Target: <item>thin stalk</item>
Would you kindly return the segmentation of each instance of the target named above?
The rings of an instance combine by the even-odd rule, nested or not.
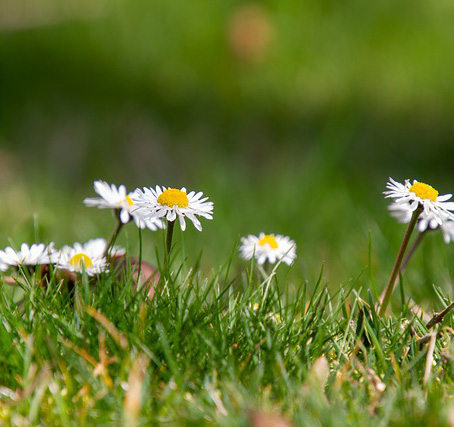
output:
[[[412,257],[416,250],[418,248],[424,237],[427,233],[428,229],[424,230],[426,231],[420,232],[419,232],[413,244],[406,255],[402,263],[401,270],[401,272],[404,272],[406,268],[408,263]]]
[[[121,221],[117,216],[117,223],[110,239],[109,242],[106,247],[104,254],[105,257],[108,257],[109,252],[115,243],[116,240],[124,224]]]
[[[139,226],[138,228],[139,232],[139,257],[138,261],[139,265],[138,266],[138,274],[137,279],[138,289],[140,286],[140,281],[142,262],[142,252],[143,248],[142,241],[142,230]]]
[[[270,270],[269,274],[267,271],[267,278],[265,279],[266,285],[262,301],[262,306],[264,306],[265,305],[271,282],[276,273],[277,269],[281,262],[277,262],[273,269],[272,265],[268,263],[269,265]]]
[[[268,261],[264,261],[266,262],[262,265],[257,265],[258,270],[261,275],[263,280],[267,280],[268,276],[269,277],[272,270],[272,266]]]
[[[379,316],[384,316],[385,313],[390,301],[393,292],[397,277],[398,277],[404,256],[409,243],[410,239],[419,217],[422,212],[423,208],[420,204],[417,209],[414,211],[401,245],[389,280],[384,293],[383,300],[380,305]]]
[[[166,240],[166,252],[167,256],[169,256],[171,251],[173,235],[174,225],[175,225],[175,221],[168,221],[167,233]]]
[[[165,272],[167,268],[170,260],[170,254],[172,245],[173,233],[174,229],[175,221],[167,221],[167,225],[166,246],[166,250],[164,260],[164,270]]]
[[[273,269],[273,267],[271,263],[270,263],[267,259],[263,265],[263,268],[265,272],[267,277],[270,275]]]

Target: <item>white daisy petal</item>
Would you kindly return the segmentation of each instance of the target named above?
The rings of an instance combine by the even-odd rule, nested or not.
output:
[[[428,223],[427,220],[423,219],[421,219],[418,223],[418,228],[419,232],[424,232],[427,228]]]
[[[259,265],[263,265],[267,259],[267,256],[265,255],[261,255],[257,257],[257,262]]]
[[[412,211],[416,210],[419,204],[419,202],[417,201],[413,201],[410,203],[410,207],[411,211]]]
[[[181,230],[184,231],[185,231],[186,227],[186,223],[185,220],[184,215],[180,214],[179,216],[178,214]]]
[[[168,211],[166,216],[167,220],[171,222],[175,221],[177,216],[176,211],[177,210],[171,210],[169,211]]]
[[[202,226],[200,222],[197,218],[194,218],[193,223],[195,227],[198,231],[202,231]]]
[[[440,228],[442,232],[445,243],[449,243],[453,241],[454,241],[454,221],[445,221],[440,227]]]
[[[123,208],[120,212],[120,213],[119,217],[122,223],[125,224],[129,222],[130,218],[130,216],[127,209]]]
[[[437,201],[440,202],[444,202],[448,200],[452,197],[452,194],[445,194],[447,195],[439,196],[437,197]]]

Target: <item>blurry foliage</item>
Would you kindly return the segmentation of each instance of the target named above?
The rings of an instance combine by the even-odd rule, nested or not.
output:
[[[443,193],[452,192],[454,86],[450,83],[454,62],[453,3],[446,0],[387,1],[329,0],[239,2],[231,0],[222,2],[150,0],[0,0],[0,188],[4,205],[0,212],[2,240],[55,240],[57,245],[109,234],[113,223],[106,219],[106,213],[83,208],[82,198],[92,195],[91,184],[95,178],[133,187],[158,184],[189,187],[205,192],[215,204],[215,220],[204,226],[203,237],[192,229],[184,235],[187,256],[194,261],[203,246],[205,266],[219,265],[228,257],[238,236],[263,231],[287,234],[297,241],[300,255],[293,277],[316,277],[323,262],[334,287],[355,279],[368,263],[367,241],[372,234],[372,262],[379,286],[386,280],[404,229],[387,216],[381,192],[389,175],[401,180],[410,176],[432,183]],[[408,273],[414,293],[430,294],[430,283],[449,286],[452,268],[448,262],[453,251],[434,236],[415,259],[433,266]],[[158,236],[146,235],[146,256],[152,259]],[[126,237],[136,243],[136,232],[130,228]]]
[[[354,285],[368,302],[369,293],[384,288],[405,228],[388,216],[382,193],[388,174],[399,180],[412,176],[431,183],[443,194],[453,191],[454,87],[451,76],[454,65],[454,3],[449,0],[371,0],[269,0],[250,2],[235,0],[0,0],[0,247],[22,242],[55,241],[57,246],[110,234],[115,222],[110,212],[83,207],[82,198],[91,196],[94,178],[134,186],[162,184],[203,191],[215,203],[214,220],[204,222],[202,234],[189,225],[186,233],[176,232],[176,254],[191,267],[201,254],[202,277],[221,277],[231,259],[230,276],[238,282],[245,279],[248,264],[238,258],[236,245],[241,235],[263,231],[290,235],[298,244],[298,258],[293,267],[279,267],[278,283],[284,293],[306,282],[312,287],[323,268],[322,283],[334,291]],[[439,286],[452,298],[454,244],[444,245],[438,232],[427,238],[403,275],[405,297],[437,310],[441,308],[432,284]],[[230,336],[217,333],[219,328],[189,328],[188,340],[180,340],[181,325],[176,326],[168,310],[178,313],[178,322],[192,318],[172,308],[178,297],[149,319],[162,318],[178,356],[185,355],[186,364],[195,359],[204,369],[181,369],[183,375],[205,374],[214,361],[226,368],[223,350],[247,336],[242,321]],[[394,424],[421,423],[425,414],[440,414],[441,398],[429,398],[426,410],[418,410],[423,394],[419,387],[408,396],[392,389],[382,408]],[[293,395],[298,397],[298,418],[305,422],[325,416],[325,424],[335,424],[346,410],[340,405],[329,412],[303,387],[299,377]],[[95,301],[113,319],[119,318],[127,337],[137,329],[129,327],[142,319],[121,294],[111,305],[109,288],[100,286]],[[72,323],[43,322],[52,312],[32,307],[33,292],[27,306],[39,317],[22,316],[37,327],[35,348],[40,350],[62,333],[48,330]],[[150,388],[162,395],[177,412],[180,395],[160,380],[168,371],[157,370]],[[144,232],[144,259],[154,262],[160,254],[164,233]],[[139,255],[137,229],[129,224],[117,243],[128,246],[132,255]],[[200,322],[199,283],[185,288],[197,296],[189,298],[195,322]],[[280,383],[288,387],[288,378],[278,358],[268,361]],[[233,392],[232,405],[249,408],[252,392]],[[302,347],[305,357],[320,357],[312,337]],[[245,355],[263,351],[251,339],[247,346],[231,349]],[[362,398],[356,400],[358,425],[368,413]],[[64,316],[50,292],[47,307]],[[283,359],[286,370],[294,356],[301,357],[290,348]],[[82,319],[76,326],[92,330],[95,325]],[[202,281],[214,291],[226,283]],[[324,337],[332,334],[322,321],[318,326]],[[386,374],[393,385],[395,375],[387,362]],[[83,333],[95,347],[97,333]],[[372,364],[377,360],[376,345],[370,348]],[[396,290],[392,303],[400,305],[400,292]],[[150,335],[149,342],[159,346],[162,340]],[[147,321],[147,330],[157,332],[155,324]],[[210,345],[221,337],[229,338],[220,345]],[[420,372],[420,365],[411,365],[409,372]],[[84,365],[70,358],[81,373]],[[451,377],[443,372],[446,390]],[[394,413],[404,406],[402,419]],[[221,325],[221,316],[214,316],[215,324]],[[346,326],[346,337],[355,330]],[[11,308],[4,304],[4,318]],[[210,401],[203,393],[197,400]],[[16,339],[24,348],[28,341]],[[79,318],[68,312],[70,321]],[[351,385],[363,391],[362,384]]]
[[[183,162],[190,156],[199,167],[216,158],[228,158],[255,171],[260,169],[260,161],[269,162],[277,155],[290,159],[300,156],[330,133],[328,144],[345,146],[337,166],[367,173],[374,169],[389,174],[399,167],[406,176],[418,170],[431,174],[448,170],[454,150],[452,142],[454,99],[451,71],[454,67],[453,4],[447,0],[394,2],[349,0],[340,3],[328,0],[239,2],[230,0],[225,2],[146,0],[112,1],[0,0],[0,133],[1,145],[16,150],[26,166],[42,172],[43,165],[52,178],[74,185],[122,169],[121,179],[168,178],[178,168],[177,178],[194,176],[194,170]]]

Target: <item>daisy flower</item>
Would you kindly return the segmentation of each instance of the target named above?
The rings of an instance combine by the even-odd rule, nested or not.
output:
[[[296,246],[295,242],[286,236],[270,234],[260,233],[259,236],[249,235],[241,239],[242,244],[240,248],[241,255],[244,259],[249,260],[253,257],[255,257],[260,265],[267,261],[272,264],[279,260],[289,265],[291,265],[296,257]]]
[[[146,227],[153,231],[163,227],[162,221],[154,219],[146,220],[142,220],[133,213],[134,203],[131,198],[134,193],[127,193],[126,188],[123,184],[117,187],[114,184],[110,185],[104,181],[99,180],[94,182],[94,186],[95,192],[101,196],[96,198],[88,198],[84,199],[85,206],[112,209],[118,211],[118,217],[122,224],[126,224],[133,219],[137,226],[142,229]]]
[[[412,185],[408,179],[402,184],[390,178],[387,184],[388,191],[384,191],[385,197],[394,199],[395,204],[409,209],[412,215],[419,205],[423,207],[423,213],[425,217],[437,222],[439,226],[446,220],[454,220],[454,202],[446,202],[453,196],[450,194],[440,196],[437,190],[427,184],[414,180]]]
[[[92,276],[108,270],[106,257],[104,255],[106,248],[106,241],[100,238],[98,239],[93,239],[82,245],[82,244],[76,242],[73,246],[65,246],[60,250],[57,265],[58,268],[80,273],[84,271],[90,276]]]
[[[29,244],[23,243],[18,251],[8,246],[5,250],[0,250],[0,265],[6,265],[6,267],[24,265],[31,266],[47,264],[55,262],[57,253],[54,248],[54,244],[50,243],[49,245],[42,244],[32,244],[29,248]]]
[[[204,193],[200,192],[196,193],[192,191],[188,193],[185,187],[178,189],[156,186],[156,189],[151,188],[137,189],[132,198],[133,203],[138,207],[133,211],[142,219],[147,220],[155,218],[164,218],[173,223],[178,217],[182,231],[184,231],[186,227],[185,217],[191,220],[197,230],[201,231],[202,227],[200,222],[196,216],[201,216],[208,219],[212,219],[213,207],[213,203],[207,201],[208,197],[202,197]]]
[[[421,240],[422,234],[419,235],[405,259],[404,258],[412,233],[417,224],[420,231],[424,231],[429,227],[433,229],[436,225],[440,227],[450,221],[454,221],[454,202],[447,202],[453,196],[450,194],[440,196],[438,191],[429,185],[418,181],[414,180],[412,184],[407,180],[402,184],[390,178],[386,186],[388,190],[384,192],[385,198],[394,198],[394,204],[391,205],[391,211],[403,222],[408,222],[409,226],[405,234],[395,262],[388,282],[385,289],[380,297],[379,316],[384,316],[389,305],[398,275],[402,268],[404,269],[408,261]],[[451,240],[451,236],[449,232],[444,236],[445,240]],[[403,212],[399,212],[399,207],[403,208]],[[410,220],[408,217],[411,212]]]
[[[454,221],[447,219],[443,219],[441,226],[433,213],[427,215],[423,212],[419,218],[417,224],[418,231],[422,233],[428,229],[434,230],[439,229],[442,233],[445,243],[447,244],[454,240]],[[408,206],[392,203],[388,208],[390,211],[392,216],[399,222],[404,224],[410,222],[412,215],[412,211]]]

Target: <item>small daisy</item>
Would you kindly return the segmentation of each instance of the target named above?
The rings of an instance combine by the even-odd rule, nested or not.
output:
[[[417,224],[418,231],[422,233],[428,229],[434,230],[439,229],[441,230],[445,243],[447,244],[454,240],[454,221],[445,218],[440,226],[434,214],[427,215],[423,212],[419,218]],[[399,222],[404,224],[410,222],[412,215],[411,209],[405,205],[400,205],[396,203],[392,203],[388,208],[391,212],[391,215]]]
[[[19,251],[17,251],[10,247],[7,247],[4,251],[0,251],[0,264],[8,266],[8,267],[13,266],[25,265],[29,266],[49,264],[55,262],[57,253],[54,248],[54,244],[50,243],[49,245],[41,244],[32,244],[29,248],[29,244],[23,243]]]
[[[95,257],[99,254],[105,254],[107,247],[107,241],[102,238],[96,238],[90,240],[86,243],[84,245],[80,245],[80,243],[75,243],[74,246],[75,248],[79,249],[83,247],[88,247],[91,254],[95,256]],[[126,251],[123,247],[116,245],[110,248],[109,252],[111,256],[120,256],[125,255]]]
[[[258,264],[262,265],[266,261],[272,264],[279,260],[289,265],[292,264],[296,257],[296,246],[295,242],[286,236],[260,233],[260,236],[250,235],[241,239],[242,244],[240,248],[240,251],[244,259],[249,260],[254,256],[257,260]]]
[[[446,220],[454,220],[454,202],[446,202],[453,196],[450,194],[439,196],[438,191],[429,185],[414,180],[412,185],[408,179],[404,184],[397,182],[390,177],[387,185],[387,189],[384,193],[387,198],[392,197],[396,204],[410,209],[411,215],[421,204],[425,217],[435,221],[440,225]]]
[[[106,248],[106,241],[103,239],[93,239],[82,245],[82,244],[76,242],[73,246],[65,246],[60,251],[57,266],[58,268],[80,273],[84,271],[90,276],[92,276],[108,270],[107,261],[104,255]],[[112,254],[118,254],[116,252]]]
[[[155,189],[151,188],[137,189],[132,198],[137,209],[133,211],[142,219],[164,218],[173,223],[178,217],[180,222],[181,229],[184,231],[186,227],[185,217],[192,221],[196,229],[200,231],[203,229],[197,216],[201,216],[208,219],[212,219],[213,207],[213,203],[208,201],[207,197],[202,198],[203,194],[202,192],[195,193],[194,191],[187,193],[186,188],[176,189],[157,186]]]
[[[118,211],[118,216],[122,224],[127,224],[132,218],[137,226],[142,229],[146,227],[155,232],[159,228],[163,228],[163,224],[162,221],[153,219],[147,220],[142,220],[133,213],[134,205],[132,198],[133,193],[127,193],[126,188],[123,184],[117,187],[114,184],[110,185],[103,181],[99,180],[94,182],[94,190],[102,197],[94,198],[88,198],[84,199],[85,205],[91,207],[114,209]]]

